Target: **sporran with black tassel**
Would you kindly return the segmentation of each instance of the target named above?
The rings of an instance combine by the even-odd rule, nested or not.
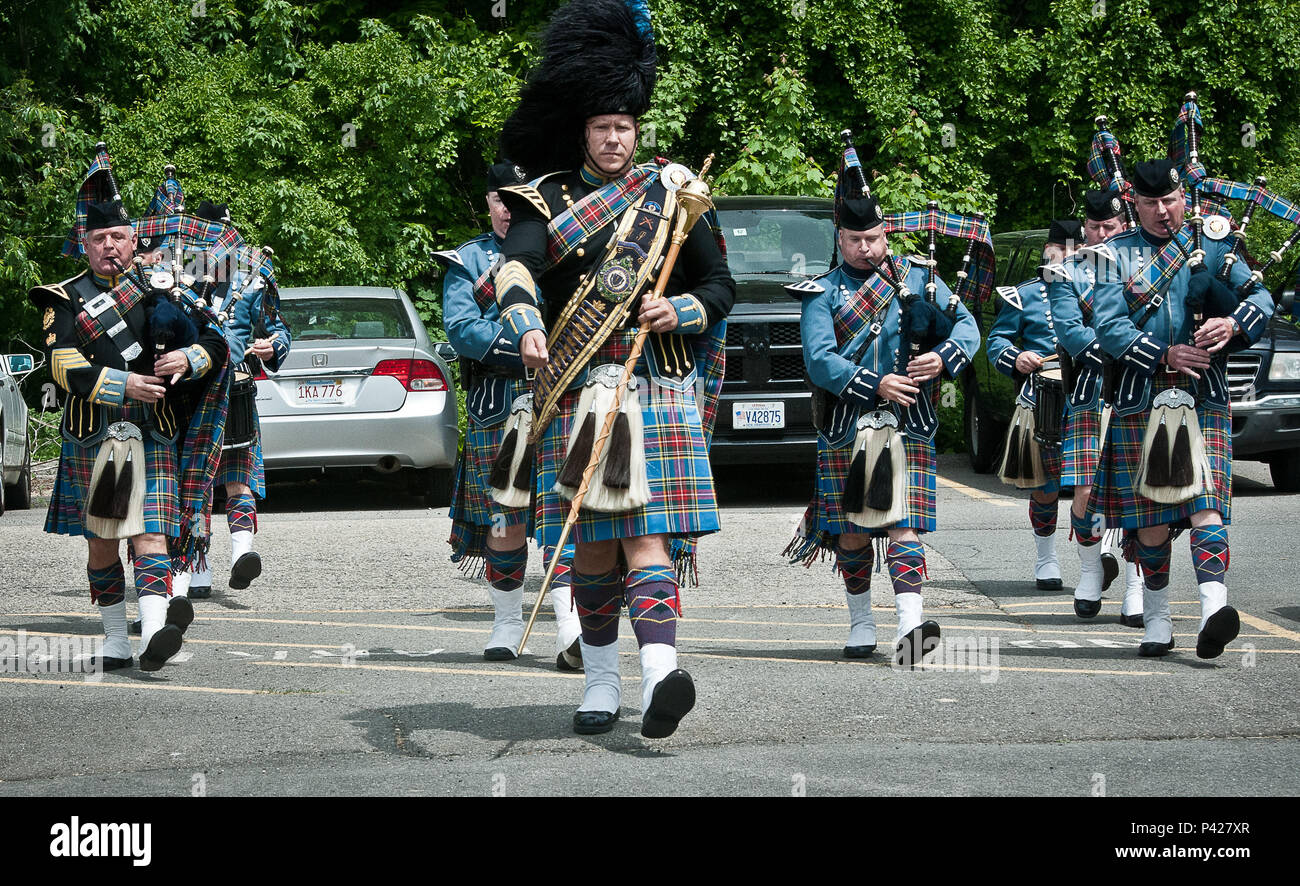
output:
[[[629,381],[611,430],[609,444],[603,449],[582,507],[599,512],[618,513],[637,509],[649,502],[651,497],[646,466],[643,423],[637,378],[633,376]],[[591,456],[595,437],[613,406],[616,392],[624,367],[620,364],[606,364],[592,368],[580,397],[568,443],[567,454],[554,489],[567,501],[575,496]]]
[[[493,500],[507,509],[528,506],[533,486],[533,444],[528,442],[532,424],[532,393],[526,393],[514,399],[508,420],[510,426],[492,466],[489,478]]]
[[[108,539],[130,538],[145,532],[144,513],[147,473],[142,433],[139,427],[129,422],[116,422],[109,426],[96,458],[87,492],[87,506],[83,516],[85,529],[96,537]]]
[[[859,418],[853,447],[849,478],[845,486],[843,507],[847,521],[867,529],[886,528],[903,520],[906,515],[906,490],[907,468],[904,440],[898,429],[898,418],[891,410],[874,410]]]
[[[1182,388],[1172,388],[1161,392],[1153,398],[1151,415],[1143,442],[1140,471],[1137,480],[1137,493],[1150,500],[1162,504],[1181,504],[1203,493],[1210,468],[1193,396]]]

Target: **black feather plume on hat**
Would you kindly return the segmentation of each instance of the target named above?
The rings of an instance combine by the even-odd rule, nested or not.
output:
[[[533,177],[582,166],[582,137],[586,120],[597,115],[619,113],[639,117],[649,109],[656,78],[656,50],[647,22],[642,24],[624,0],[574,0],[556,12],[544,36],[544,58],[522,90],[519,105],[501,129],[500,152],[528,170]]]

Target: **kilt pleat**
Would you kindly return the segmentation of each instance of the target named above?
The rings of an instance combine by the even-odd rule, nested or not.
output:
[[[514,419],[509,416],[494,425],[479,426],[470,418],[460,458],[456,467],[456,481],[453,488],[451,507],[452,531],[448,541],[453,550],[450,560],[470,566],[478,558],[485,556],[487,535],[493,525],[509,526],[524,525],[529,520],[528,507],[504,508],[491,497],[490,475],[493,463]],[[508,395],[512,399],[528,392],[528,383],[521,379],[513,382]]]
[[[829,446],[823,437],[818,437],[817,477],[814,498],[807,513],[805,530],[808,537],[817,539],[820,547],[827,549],[839,535],[847,533],[868,533],[877,537],[887,535],[887,529],[867,530],[848,521],[844,516],[843,497],[851,462],[852,444],[837,448]],[[910,528],[920,532],[930,532],[936,529],[936,459],[933,441],[922,441],[903,434],[905,456],[907,460],[906,511],[905,518],[891,528]]]
[[[710,463],[693,384],[682,391],[647,382],[644,358],[637,368],[643,421],[647,473],[652,499],[643,507],[626,513],[610,514],[582,509],[570,540],[584,542],[660,534],[693,538],[719,530],[720,523]],[[571,503],[553,491],[563,460],[581,392],[575,388],[561,396],[558,412],[537,446],[537,539],[542,545],[557,545]],[[612,337],[598,351],[591,365],[624,362],[630,353],[636,330],[631,328]]]
[[[1099,398],[1092,406],[1075,407],[1067,406],[1061,452],[1061,485],[1072,487],[1091,484],[1096,471],[1100,450],[1099,438],[1102,406]]]
[[[179,465],[174,444],[159,442],[149,434],[145,425],[147,414],[145,404],[131,402],[121,407],[109,407],[104,410],[106,423],[129,421],[142,428],[146,468],[146,492],[144,500],[144,516],[145,532],[177,537],[180,533],[180,513],[178,483]],[[61,450],[58,473],[51,497],[45,525],[46,532],[76,536],[95,537],[84,528],[83,514],[95,461],[102,444],[84,446],[64,439]]]
[[[1136,487],[1140,471],[1141,451],[1151,410],[1124,417],[1112,416],[1104,448],[1095,474],[1093,491],[1089,504],[1089,512],[1103,515],[1106,527],[1131,529],[1183,521],[1197,511],[1214,510],[1219,512],[1225,525],[1230,523],[1232,452],[1230,409],[1201,402],[1197,407],[1198,420],[1205,442],[1205,449],[1211,472],[1207,482],[1208,491],[1183,504],[1167,505],[1154,502],[1138,494]],[[1152,398],[1161,391],[1182,386],[1163,372],[1157,372],[1152,381]]]

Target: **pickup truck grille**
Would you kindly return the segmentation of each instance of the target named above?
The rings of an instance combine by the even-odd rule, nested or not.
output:
[[[744,322],[731,318],[727,329],[725,381],[755,385],[777,382],[802,381],[804,372],[799,322]],[[746,343],[747,339],[754,350],[747,352]]]
[[[1258,354],[1243,353],[1228,356],[1226,374],[1231,400],[1235,402],[1240,402],[1246,398],[1247,393],[1255,389],[1257,377],[1261,366],[1262,359]]]

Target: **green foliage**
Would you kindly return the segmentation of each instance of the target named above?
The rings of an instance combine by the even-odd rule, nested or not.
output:
[[[482,199],[484,166],[495,157],[496,136],[537,53],[536,36],[559,0],[404,0],[392,4],[363,0],[17,0],[0,9],[0,329],[35,343],[39,320],[24,300],[27,287],[77,270],[58,250],[72,217],[72,200],[96,141],[107,140],[129,208],[143,209],[168,162],[175,163],[191,200],[225,201],[248,240],[275,248],[282,283],[398,285],[412,295],[433,335],[441,337],[440,284],[429,251],[454,246],[488,227]],[[1036,227],[1077,208],[1095,115],[1106,114],[1129,159],[1162,154],[1183,92],[1198,91],[1207,131],[1201,154],[1211,172],[1245,181],[1262,172],[1285,197],[1300,196],[1300,108],[1300,6],[1285,0],[1158,4],[1148,0],[1065,0],[1029,4],[992,0],[651,0],[661,66],[654,107],[644,120],[643,158],[657,152],[696,168],[713,152],[718,192],[826,195],[831,191],[842,129],[852,129],[874,190],[891,211],[936,200],[947,210],[986,212],[1000,230]],[[1264,218],[1252,232],[1253,252],[1261,254],[1282,238],[1285,226]]]

